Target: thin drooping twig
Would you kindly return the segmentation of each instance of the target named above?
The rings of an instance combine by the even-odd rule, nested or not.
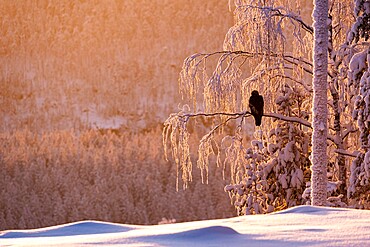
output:
[[[294,82],[299,84],[300,85],[305,88],[306,91],[307,89],[307,92],[311,93],[313,92],[312,88],[310,88],[301,81],[300,81],[296,79],[291,76],[279,74],[275,75],[269,78],[272,79],[276,77],[280,77],[286,79],[288,79]]]
[[[183,70],[185,69],[186,73],[188,73],[188,68],[193,66],[190,63],[195,62],[194,68],[197,68],[192,73],[191,78],[195,79],[195,75],[198,70],[198,65],[203,61],[207,59],[212,56],[221,55],[220,60],[219,58],[218,67],[222,64],[227,57],[231,57],[231,61],[229,61],[227,67],[221,74],[217,75],[218,76],[226,72],[235,59],[239,57],[243,57],[245,59],[252,57],[259,56],[267,56],[271,57],[280,58],[292,65],[300,66],[305,72],[312,75],[313,74],[312,69],[312,62],[302,57],[296,57],[289,53],[281,53],[283,54],[276,53],[272,53],[270,50],[270,53],[262,52],[257,52],[243,51],[240,50],[236,51],[220,51],[208,53],[197,53],[192,55],[187,58],[184,62]],[[328,72],[329,77],[333,76]],[[243,63],[246,61],[244,59]],[[216,76],[214,74],[212,77]]]
[[[289,18],[295,21],[301,25],[303,29],[310,33],[311,34],[313,34],[313,27],[304,22],[301,17],[300,18],[297,14],[290,12],[289,12],[285,9],[281,7],[277,8],[268,7],[264,6],[263,7],[259,6],[249,5],[243,5],[238,7],[239,8],[246,8],[244,9],[252,8],[259,9],[263,11],[269,11],[273,13],[271,16],[275,16],[285,18]],[[281,9],[282,10],[283,10],[287,12],[288,13],[282,13]]]
[[[219,51],[208,53],[197,53],[190,56],[186,59],[184,63],[188,64],[192,61],[200,57],[202,57],[200,60],[206,59],[211,56],[218,55],[231,55],[246,56],[250,57],[257,56],[264,56],[281,57],[285,59],[286,61],[297,65],[299,61],[300,62],[303,63],[312,68],[312,62],[302,57],[298,58],[288,53],[283,54],[262,52],[252,52],[237,50],[239,51]],[[198,62],[196,65],[200,64]]]

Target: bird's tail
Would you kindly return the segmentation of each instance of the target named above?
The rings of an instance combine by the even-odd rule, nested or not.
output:
[[[262,118],[261,116],[261,118],[257,117],[255,117],[255,126],[261,126]]]

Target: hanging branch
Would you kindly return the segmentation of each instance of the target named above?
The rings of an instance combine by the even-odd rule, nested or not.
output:
[[[213,138],[216,131],[221,127],[226,125],[231,120],[241,119],[237,129],[241,129],[241,127],[245,118],[251,116],[250,111],[244,111],[235,113],[222,112],[206,113],[202,112],[196,113],[181,113],[173,114],[164,122],[163,137],[163,143],[166,161],[168,158],[168,154],[167,143],[170,142],[172,153],[172,157],[174,158],[177,168],[177,184],[176,188],[178,189],[178,183],[179,171],[182,171],[182,179],[184,183],[184,188],[187,188],[188,182],[192,180],[192,163],[190,158],[189,139],[189,134],[187,128],[188,119],[199,117],[214,117],[218,116],[227,118],[215,126],[201,139],[198,150],[198,157],[197,166],[201,169],[202,183],[204,180],[204,169],[206,172],[206,180],[208,183],[208,165],[209,163],[208,158],[210,154],[216,154],[213,149],[212,143],[216,143]],[[295,122],[310,128],[312,127],[308,121],[295,117],[290,117],[275,113],[265,113],[263,116],[291,122]],[[221,164],[220,157],[220,152],[217,152],[217,164]],[[217,143],[217,149],[219,149]]]
[[[250,8],[259,9],[262,11],[266,11],[270,12],[270,16],[273,17],[281,17],[280,23],[283,19],[288,18],[296,22],[306,31],[311,34],[313,34],[313,27],[304,22],[300,16],[292,12],[287,11],[285,8],[281,7],[276,8],[265,6],[246,5],[242,5],[237,7],[237,9],[245,9],[245,10]],[[284,11],[285,13],[282,12]]]
[[[193,65],[194,67],[198,67],[201,62],[207,59],[212,56],[216,55],[229,56],[255,57],[260,56],[268,56],[276,58],[282,58],[286,61],[290,63],[298,66],[302,66],[302,63],[312,68],[312,62],[303,57],[296,57],[289,53],[279,54],[280,53],[275,53],[269,52],[271,53],[263,52],[255,52],[243,51],[240,50],[236,51],[220,51],[208,53],[196,53],[186,58],[184,61],[183,69],[191,67],[192,62],[196,60],[196,58],[200,60]],[[311,70],[307,68],[304,68],[311,74],[313,74]],[[226,59],[224,58],[220,60],[222,62]]]

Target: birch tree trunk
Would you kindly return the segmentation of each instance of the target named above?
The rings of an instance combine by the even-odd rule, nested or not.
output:
[[[327,123],[328,119],[327,98],[327,81],[328,55],[328,0],[314,0],[313,20],[314,22],[314,40],[313,63],[314,67],[313,86],[313,116],[312,155],[312,162],[311,193],[311,203],[315,206],[325,206],[327,197],[327,154]]]

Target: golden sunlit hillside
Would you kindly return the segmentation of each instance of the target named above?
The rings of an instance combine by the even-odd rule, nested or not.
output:
[[[179,97],[177,86],[177,79],[184,57],[196,52],[220,50],[226,30],[232,25],[232,15],[228,10],[227,2],[194,0],[168,1],[157,0],[121,1],[105,0],[98,1],[3,1],[0,7],[0,57],[1,131],[5,132],[22,128],[26,128],[40,132],[45,130],[93,127],[103,128],[108,127],[116,128],[121,127],[130,131],[144,129],[162,122],[170,112],[176,110]]]

